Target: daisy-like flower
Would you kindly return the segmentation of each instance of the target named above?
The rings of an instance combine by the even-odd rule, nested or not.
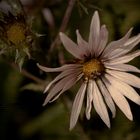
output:
[[[130,107],[126,99],[126,97],[135,103],[140,105],[140,97],[132,87],[140,88],[140,78],[139,78],[128,72],[140,72],[140,70],[133,66],[125,63],[127,63],[140,55],[140,50],[130,52],[140,41],[140,34],[136,36],[129,38],[132,31],[131,28],[124,37],[119,40],[111,42],[107,45],[108,39],[108,31],[105,25],[100,26],[100,21],[99,16],[97,10],[93,16],[90,27],[89,39],[88,42],[83,39],[78,30],[76,31],[77,37],[77,44],[75,43],[68,37],[64,33],[60,33],[60,38],[66,50],[75,57],[77,61],[72,64],[66,64],[58,68],[50,68],[42,66],[38,64],[40,69],[46,72],[61,72],[53,81],[48,84],[44,92],[50,91],[46,98],[44,105],[57,99],[59,96],[78,82],[81,82],[81,85],[76,95],[72,108],[70,120],[70,130],[74,127],[78,119],[82,106],[85,96],[86,98],[86,106],[85,113],[87,119],[90,119],[92,106],[93,106],[100,117],[107,126],[110,127],[110,121],[107,108],[108,107],[112,113],[112,117],[115,117],[116,111],[115,103],[130,121],[133,119]]]

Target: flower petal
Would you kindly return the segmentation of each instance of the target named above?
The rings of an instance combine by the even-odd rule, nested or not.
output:
[[[134,66],[127,64],[116,64],[118,65],[105,64],[105,67],[109,69],[123,71],[124,71],[128,72],[126,71],[131,72],[135,72],[140,73],[140,70]]]
[[[97,53],[96,57],[97,57],[102,53],[106,46],[108,39],[108,31],[105,25],[103,25],[101,26],[100,35],[100,40],[99,47],[97,49]]]
[[[93,98],[94,96],[93,100],[93,104],[96,111],[107,126],[110,128],[110,122],[107,109],[102,97],[100,92],[97,86],[95,81],[93,81],[94,83],[94,87]]]
[[[130,107],[127,101],[123,95],[117,90],[113,87],[111,83],[107,82],[110,80],[108,79],[107,79],[103,77],[102,76],[102,81],[103,79],[104,83],[109,91],[113,99],[116,104],[120,109],[126,116],[129,120],[133,120],[133,118]]]
[[[44,91],[45,94],[53,84],[66,76],[77,73],[78,72],[80,72],[80,69],[78,68],[74,69],[69,69],[62,72],[52,81],[47,85]]]
[[[42,71],[49,72],[60,72],[68,69],[77,68],[81,66],[82,65],[76,64],[67,64],[60,67],[54,68],[50,68],[43,66],[41,66],[41,65],[37,63],[37,65]]]
[[[140,56],[140,50],[138,50],[132,53],[130,53],[121,57],[113,59],[114,60],[109,60],[103,63],[108,64],[113,64],[117,65],[115,64],[127,63],[132,60],[136,57]]]
[[[82,47],[80,46],[84,47],[88,47],[88,42],[87,42],[84,40],[79,32],[78,28],[76,31],[77,37],[77,42],[79,47]]]
[[[83,102],[83,101],[85,94],[87,85],[88,84],[84,82],[84,84],[83,82],[77,94],[76,95],[72,108],[72,110],[70,120],[70,130],[72,130],[76,123],[78,119],[81,109]]]
[[[140,88],[140,78],[137,77],[132,74],[124,72],[112,70],[106,70],[106,72],[113,76],[117,78],[123,82],[124,82],[130,85],[135,87]]]
[[[93,84],[92,80],[89,80],[88,86],[87,89],[87,99],[86,112],[86,117],[89,121],[90,118],[90,115],[92,106],[93,96],[93,90],[94,82]]]
[[[55,96],[62,90],[64,86],[69,80],[70,79],[74,78],[72,77],[74,76],[75,79],[75,75],[74,75],[70,75],[64,78],[54,85],[54,86],[50,91],[46,98],[44,103],[42,104],[45,105]]]
[[[68,75],[64,73],[67,73],[65,71],[60,74],[52,81],[47,85],[44,91],[44,93],[46,93],[54,83],[61,79],[66,75]]]
[[[140,34],[137,35],[132,37],[128,39],[124,45],[124,47],[127,46],[131,45],[136,42],[137,45],[140,41]],[[134,46],[135,46],[135,45],[134,44]]]
[[[115,88],[123,95],[128,98],[132,101],[139,105],[140,105],[140,97],[137,93],[132,87],[125,83],[112,76],[108,75],[106,77],[110,82],[114,88]]]
[[[41,66],[41,65],[37,63],[37,65],[42,71],[49,72],[59,72],[64,70],[65,68],[65,66],[63,66],[56,68],[50,68],[43,66]]]
[[[60,38],[66,50],[70,53],[75,57],[79,59],[82,59],[81,52],[80,48],[76,45],[78,44],[76,44],[68,37],[63,33],[60,32]]]
[[[83,55],[83,59],[85,56],[89,56],[90,54],[89,45],[82,37],[79,32],[79,30],[76,30],[77,38],[78,48],[79,46],[82,52],[81,55]]]
[[[93,15],[90,27],[89,42],[89,46],[92,53],[96,53],[95,52],[98,46],[100,33],[100,22],[99,15],[97,11],[95,11],[94,15]]]
[[[131,28],[124,37],[119,40],[111,42],[107,45],[103,53],[102,54],[103,59],[104,58],[108,58],[108,55],[113,52],[116,48],[121,47],[123,46],[121,45],[124,45],[128,39],[132,31],[132,28]]]
[[[108,60],[114,59],[118,57],[122,56],[131,51],[140,41],[140,34],[127,40],[125,44],[121,47],[119,47],[111,52],[112,53],[108,54]]]
[[[78,73],[77,75],[73,75],[64,85],[63,90],[62,88],[61,92],[57,93],[59,94],[55,96],[50,102],[52,102],[56,100],[58,97],[59,99],[59,96],[65,92],[65,91],[69,89],[74,85],[81,79],[82,75],[81,73],[78,77]]]
[[[112,113],[112,117],[114,118],[116,114],[116,110],[115,105],[109,92],[102,81],[99,79],[98,79],[97,83],[98,81],[98,86],[102,94],[103,95],[107,105],[111,111]]]

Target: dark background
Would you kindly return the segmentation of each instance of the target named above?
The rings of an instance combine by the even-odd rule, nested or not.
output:
[[[137,105],[129,101],[134,117],[134,121],[129,121],[118,108],[117,111],[116,118],[111,119],[111,129],[108,129],[93,109],[91,120],[87,121],[84,115],[82,113],[76,126],[72,131],[69,131],[69,119],[71,106],[71,102],[75,95],[77,88],[74,88],[63,95],[56,101],[44,107],[42,106],[45,96],[43,93],[44,86],[56,75],[49,74],[51,73],[46,74],[42,72],[37,68],[36,63],[46,64],[47,66],[54,67],[59,66],[61,59],[59,55],[62,51],[65,55],[65,60],[72,57],[67,54],[62,45],[57,46],[50,55],[49,51],[50,47],[54,40],[57,34],[63,18],[69,0],[22,0],[23,5],[29,19],[33,18],[33,30],[39,34],[45,35],[37,38],[38,46],[32,53],[32,59],[26,61],[23,67],[25,70],[37,77],[45,81],[45,85],[38,83],[24,73],[20,73],[18,69],[2,58],[0,60],[0,140],[7,140],[11,139],[16,140],[140,140],[140,106]],[[98,10],[100,15],[101,23],[106,24],[109,31],[109,40],[115,40],[120,38],[127,32],[129,28],[134,27],[133,34],[134,36],[140,32],[140,1],[138,0],[77,0],[75,4],[65,32],[74,40],[76,40],[75,30],[78,28],[86,40],[88,38],[90,21],[95,10]],[[46,21],[42,11],[46,8],[51,14],[53,20]],[[130,62],[134,65],[140,68],[140,59],[138,58]],[[140,93],[139,89],[136,89],[138,93]],[[70,107],[68,106],[70,101]]]

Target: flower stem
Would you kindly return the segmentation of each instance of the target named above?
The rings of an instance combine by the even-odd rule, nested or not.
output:
[[[39,84],[44,84],[44,81],[41,79],[28,72],[28,71],[22,68],[21,73],[22,74],[26,77],[34,81]],[[10,63],[11,66],[15,69],[19,69],[17,65],[14,63]]]
[[[50,49],[50,53],[52,51],[54,47],[59,45],[60,44],[59,33],[60,32],[64,32],[66,28],[70,18],[74,5],[76,1],[77,0],[69,0],[69,2],[64,16],[60,27],[59,30],[59,31],[56,37],[51,45]]]

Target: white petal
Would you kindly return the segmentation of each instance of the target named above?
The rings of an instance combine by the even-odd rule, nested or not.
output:
[[[128,98],[132,101],[138,104],[139,106],[140,104],[140,97],[137,93],[132,87],[125,83],[112,76],[108,75],[105,75],[108,77],[105,77],[109,80],[113,87],[117,89],[120,93]]]
[[[137,42],[137,44],[140,42],[140,34],[137,35],[128,39],[127,42],[124,44],[124,46],[129,46],[129,45],[132,45],[133,43]],[[138,42],[137,42],[138,41]]]
[[[115,105],[109,92],[103,83],[99,78],[97,82],[98,82],[99,89],[101,90],[102,95],[103,95],[107,105],[111,111],[112,113],[112,117],[114,118],[116,114],[116,110]]]
[[[42,70],[46,72],[60,72],[65,70],[74,68],[81,67],[81,65],[77,64],[67,64],[57,68],[47,68],[49,67],[41,66],[41,65],[37,63],[37,66]]]
[[[106,72],[117,78],[123,82],[124,82],[135,87],[140,88],[140,78],[137,77],[132,74],[124,72],[112,70],[106,70]]]
[[[42,70],[46,72],[59,72],[64,70],[65,68],[65,66],[63,66],[56,68],[50,68],[43,66],[41,66],[41,65],[37,63],[37,66]]]
[[[132,60],[136,57],[140,56],[140,51],[138,50],[132,53],[130,53],[121,57],[110,60],[106,61],[105,64],[109,64],[110,62],[111,65],[114,64],[116,65],[117,64],[127,63]]]
[[[100,30],[100,22],[99,15],[97,11],[95,11],[94,15],[93,15],[90,27],[89,42],[89,46],[93,54],[95,53],[95,51],[97,48],[99,42]]]
[[[129,120],[133,120],[133,118],[130,107],[127,101],[123,95],[117,90],[114,88],[113,87],[111,83],[108,83],[108,78],[107,80],[104,78],[102,78],[104,82],[104,83],[109,91],[113,99],[116,104],[120,109],[126,116]]]
[[[116,58],[124,55],[131,51],[140,41],[140,35],[138,35],[136,36],[131,38],[127,40],[125,44],[123,46],[119,47],[111,52],[112,53],[108,54],[108,56],[107,60],[115,59]]]
[[[59,96],[65,92],[65,91],[69,89],[74,85],[82,78],[82,74],[81,73],[78,77],[78,73],[77,75],[73,75],[64,85],[63,90],[62,88],[61,92],[57,93],[59,94],[57,95],[50,101],[48,102],[52,102],[55,101],[58,97],[59,99]]]
[[[55,86],[51,89],[44,102],[43,105],[45,105],[55,96],[62,90],[64,86],[69,80],[70,79],[74,78],[73,77],[73,75],[70,75],[64,78],[54,85]],[[75,76],[75,75],[74,74],[74,76]]]
[[[87,100],[86,113],[86,117],[89,121],[90,118],[90,115],[92,106],[93,96],[93,86],[94,86],[92,81],[90,79],[88,84],[87,91]]]
[[[54,83],[63,78],[66,76],[76,73],[79,71],[80,73],[80,69],[78,68],[76,69],[69,69],[62,72],[52,81],[47,85],[44,91],[44,93],[46,93]]]
[[[53,84],[65,76],[65,74],[62,74],[66,71],[63,72],[60,74],[52,81],[47,85],[44,91],[45,94],[50,88]]]
[[[72,108],[72,110],[70,120],[70,130],[72,130],[76,123],[78,119],[81,109],[83,102],[84,97],[85,95],[87,84],[88,83],[83,83],[80,88],[77,94],[76,95]]]
[[[79,59],[82,59],[81,55],[81,51],[79,47],[76,45],[78,44],[76,44],[68,37],[63,33],[60,32],[60,38],[66,50],[70,53],[75,57]]]
[[[101,26],[100,35],[100,40],[99,47],[97,49],[97,57],[102,53],[106,46],[108,39],[108,31],[105,25],[103,25]]]
[[[107,109],[102,97],[100,92],[97,86],[95,81],[94,80],[94,85],[93,100],[93,104],[96,111],[107,126],[110,128],[110,122]]]
[[[76,30],[77,38],[77,42],[79,46],[81,46],[88,47],[88,43],[83,39],[79,32],[79,30]]]
[[[108,58],[108,55],[113,52],[116,48],[121,47],[123,46],[121,45],[124,45],[128,39],[132,31],[132,28],[131,28],[124,37],[119,40],[111,42],[112,43],[109,43],[102,54],[103,59],[104,58]]]
[[[77,37],[77,41],[78,45],[80,48],[82,52],[81,55],[83,55],[83,57],[91,55],[90,54],[89,44],[82,38],[82,37],[79,32],[79,30],[76,30]]]
[[[117,65],[105,64],[105,68],[111,69],[114,70],[124,71],[128,72],[126,71],[131,72],[135,72],[140,73],[140,70],[137,68],[131,65],[127,64],[119,64]]]

